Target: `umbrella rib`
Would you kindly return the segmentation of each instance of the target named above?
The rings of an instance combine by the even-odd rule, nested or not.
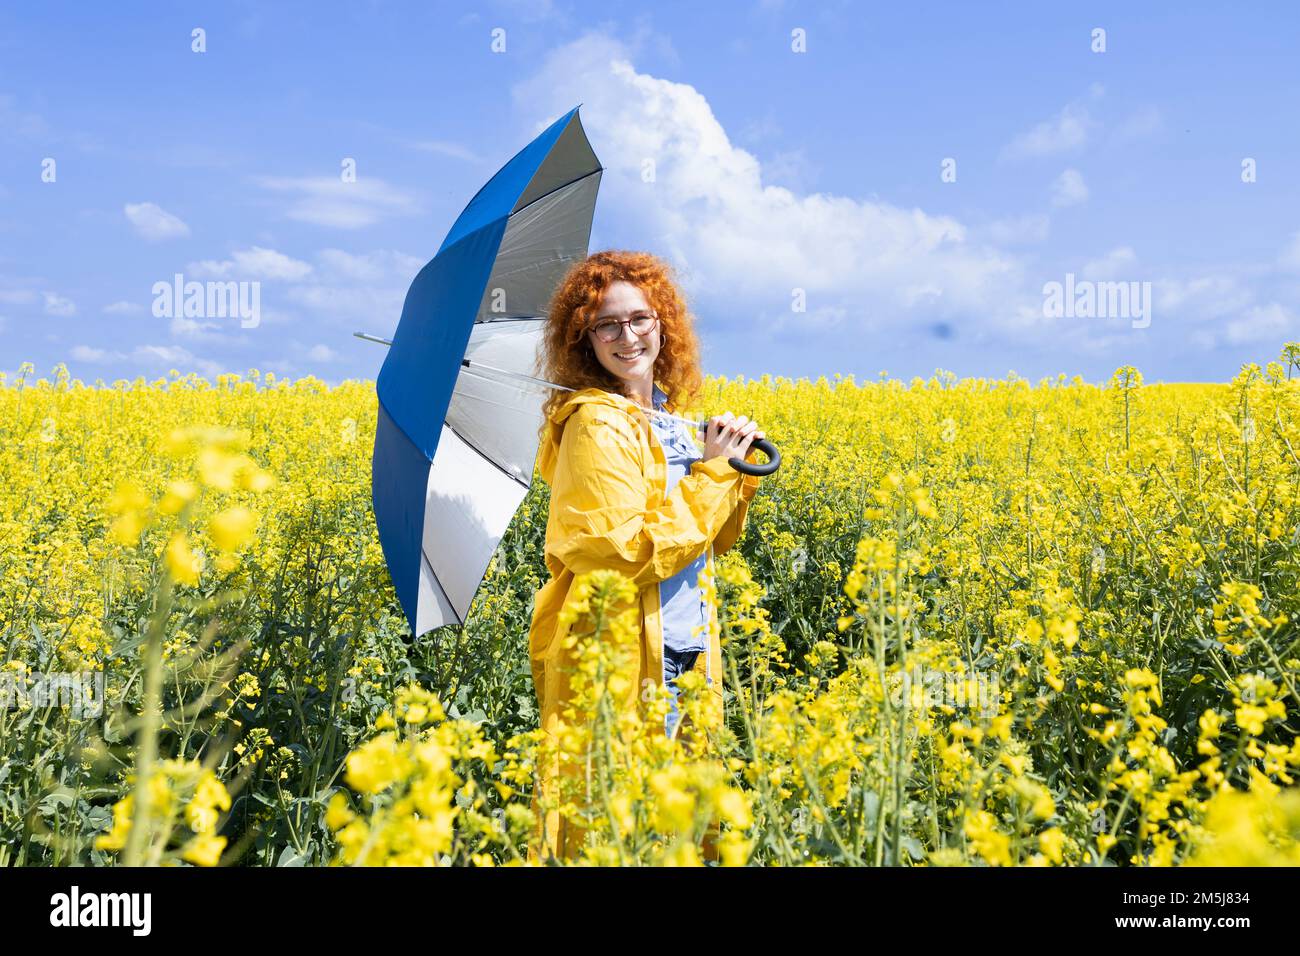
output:
[[[515,216],[527,209],[536,203],[551,196],[555,193],[585,179],[603,172],[604,167],[599,165],[596,169],[575,178],[537,197],[524,206],[514,210],[508,214],[508,218]]]
[[[525,414],[518,406],[495,401],[465,392],[460,392],[461,397],[466,401],[490,405],[511,412],[518,414]],[[491,381],[495,384],[500,384],[495,380],[483,378],[486,380]]]
[[[490,457],[486,455],[448,422],[444,420],[444,425],[449,430],[469,448],[471,449],[500,472],[526,489],[530,487],[529,483],[523,481]]]
[[[460,616],[440,580],[429,558],[421,544],[421,555],[423,560],[429,571],[430,576],[447,606],[451,608],[454,615],[459,619]],[[463,620],[457,620],[455,624],[464,624]]]
[[[578,390],[567,386],[564,386],[520,373],[498,368],[468,359],[463,359],[462,364],[467,374],[476,374],[479,378],[489,381],[498,382],[489,375],[485,375],[481,372],[475,372],[474,368],[485,369],[514,378],[524,380],[542,386],[558,390],[573,392]],[[686,418],[653,408],[651,409],[642,409],[643,412],[660,416],[664,418],[672,419],[697,429],[705,427],[706,422]]]
[[[578,177],[534,199],[524,206],[512,211],[505,216],[507,220],[557,191],[604,171],[604,167],[600,167],[590,173]],[[490,223],[479,226],[461,236],[450,246],[440,247],[435,257],[449,251],[472,237],[490,225]]]
[[[557,256],[543,260],[534,260],[527,264],[505,271],[493,273],[491,278],[495,279],[511,277],[526,272],[535,272],[540,271],[540,267],[553,263],[562,263],[578,261],[579,255],[572,256]]]
[[[554,389],[558,388],[569,391],[573,391],[573,389],[561,386],[557,386],[547,381],[530,376],[484,365],[476,361],[465,359],[462,363],[464,370],[463,374],[469,374],[481,379],[498,384],[504,384],[498,380],[475,369],[486,369],[515,378],[524,380],[540,386]]]

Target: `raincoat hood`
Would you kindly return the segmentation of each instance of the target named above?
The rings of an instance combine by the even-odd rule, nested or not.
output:
[[[556,406],[550,413],[540,441],[537,463],[540,475],[548,484],[552,484],[561,440],[566,420],[582,406],[589,403],[597,403],[608,407],[621,408],[636,420],[644,422],[648,428],[648,419],[642,407],[626,397],[599,387],[592,387],[569,393],[565,401]],[[675,410],[671,402],[666,402],[665,408],[670,411]]]

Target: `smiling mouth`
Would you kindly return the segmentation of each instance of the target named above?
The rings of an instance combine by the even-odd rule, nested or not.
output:
[[[645,349],[641,349],[629,356],[617,353],[615,353],[615,357],[623,361],[628,362],[634,361],[644,353]]]

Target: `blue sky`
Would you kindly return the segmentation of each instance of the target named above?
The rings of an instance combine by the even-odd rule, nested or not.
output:
[[[0,9],[0,370],[31,360],[42,374],[62,360],[82,380],[254,369],[334,381],[376,375],[383,348],[351,338],[354,329],[389,335],[410,282],[478,188],[536,133],[576,104],[604,171],[591,248],[648,248],[677,265],[712,375],[929,375],[938,367],[966,376],[1079,374],[1094,381],[1131,362],[1150,380],[1227,380],[1243,362],[1273,360],[1283,342],[1300,339],[1300,26],[1296,5],[1180,3],[568,3],[556,0],[477,3],[351,3],[21,4]],[[152,286],[181,272],[186,278],[259,281],[260,319],[154,316]],[[1150,283],[1147,314],[1045,315],[1044,284],[1078,282]],[[356,160],[356,183],[341,181],[343,159]],[[191,51],[193,28],[205,30],[206,52]],[[504,30],[505,51],[491,49],[496,29]]]

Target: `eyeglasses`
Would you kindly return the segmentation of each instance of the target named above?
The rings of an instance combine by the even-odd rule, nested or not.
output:
[[[624,320],[605,319],[598,322],[591,328],[602,343],[613,343],[622,337],[622,325],[629,325],[633,333],[639,336],[643,336],[651,332],[656,326],[658,320],[656,312],[642,312]]]

